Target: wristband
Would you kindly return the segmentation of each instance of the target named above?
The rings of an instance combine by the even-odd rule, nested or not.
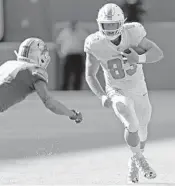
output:
[[[146,63],[146,54],[141,54],[143,55],[139,55],[139,63]]]

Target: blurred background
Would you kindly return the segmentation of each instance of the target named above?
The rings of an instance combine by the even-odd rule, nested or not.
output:
[[[158,63],[143,66],[149,91],[150,98],[153,108],[153,112],[149,128],[149,140],[146,149],[146,153],[147,157],[151,162],[159,175],[157,179],[152,181],[141,179],[141,183],[175,183],[174,157],[175,153],[174,147],[175,125],[174,113],[175,97],[174,91],[175,87],[175,75],[174,71],[175,67],[174,57],[175,29],[175,0],[117,0],[113,1],[97,0],[0,0],[0,60],[1,64],[7,60],[15,58],[14,50],[18,48],[20,42],[29,37],[39,37],[48,43],[52,60],[48,67],[49,81],[49,88],[54,96],[70,108],[74,108],[83,112],[84,120],[81,125],[76,125],[66,118],[57,116],[46,110],[36,95],[34,94],[30,96],[23,102],[6,111],[1,118],[0,133],[0,184],[58,184],[123,184],[126,182],[127,162],[129,155],[129,151],[126,146],[123,137],[123,127],[111,110],[102,108],[100,101],[90,92],[84,77],[84,62],[85,55],[83,52],[84,39],[91,33],[97,30],[96,19],[99,8],[107,2],[115,2],[123,8],[128,22],[133,21],[137,21],[142,23],[147,31],[147,36],[158,44],[164,53],[164,59]],[[102,85],[104,85],[104,80],[100,69],[98,76]]]
[[[49,76],[49,88],[53,90],[63,89],[67,89],[67,81],[71,85],[70,89],[88,89],[88,88],[84,80],[83,68],[84,70],[83,62],[84,63],[83,45],[84,39],[87,35],[97,30],[96,19],[99,8],[108,1],[102,0],[85,1],[81,0],[11,0],[1,0],[0,39],[1,37],[0,50],[1,62],[15,57],[13,51],[19,44],[23,40],[28,37],[34,36],[39,37],[49,43],[52,59],[48,70]],[[116,0],[111,2],[115,2],[122,7],[129,22],[130,21],[138,21],[143,23],[148,33],[148,37],[154,41],[163,49],[165,57],[159,64],[147,65],[144,66],[146,76],[149,89],[171,89],[175,88],[174,79],[174,72],[175,64],[173,60],[174,42],[175,39],[174,34],[175,26],[174,22],[175,18],[174,10],[175,4],[175,0],[138,0]],[[76,71],[82,72],[79,76],[75,78],[76,84],[80,84],[82,86],[74,85],[74,82],[69,82],[70,79],[65,78],[64,74],[75,74]],[[77,67],[70,72],[69,57],[75,57],[76,65]],[[77,22],[76,28],[74,33],[70,32],[67,34],[65,29],[70,30],[71,25],[70,22]],[[60,45],[63,45],[63,53],[61,51]],[[103,80],[100,73],[99,74],[102,84]],[[71,54],[78,54],[74,56],[71,56]],[[59,35],[63,31],[62,36]],[[70,45],[72,40],[72,47]],[[68,58],[65,57],[70,54]]]

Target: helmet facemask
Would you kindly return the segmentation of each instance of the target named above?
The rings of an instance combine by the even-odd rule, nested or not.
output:
[[[46,69],[50,62],[50,58],[49,51],[46,45],[46,44],[43,43],[38,45],[40,54],[38,56],[38,63],[40,67],[41,65],[41,67]]]
[[[122,32],[123,28],[124,21],[119,21],[117,22],[98,22],[99,28],[99,29],[107,39],[112,40],[114,40],[120,36]]]

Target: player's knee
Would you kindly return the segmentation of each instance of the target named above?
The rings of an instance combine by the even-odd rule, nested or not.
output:
[[[124,135],[125,140],[129,146],[136,147],[139,143],[140,139],[139,138],[138,131],[134,132],[130,132],[126,127]]]
[[[144,130],[148,128],[147,127],[151,119],[152,109],[151,104],[149,107],[145,108],[143,113],[145,114],[142,116],[142,120],[140,122],[140,127],[144,129]]]
[[[148,128],[146,124],[145,126],[140,126],[139,129],[139,136],[141,141],[146,141],[147,139],[148,132]]]
[[[152,111],[152,107],[150,103],[144,108],[146,109],[144,109],[146,115],[148,116],[146,117],[151,117]]]
[[[150,121],[152,113],[152,107],[150,103],[149,105],[146,112],[147,112],[148,123]]]
[[[142,122],[140,124],[143,126],[147,125],[145,126],[147,126],[151,118],[152,112],[152,106],[149,101],[150,100],[148,100],[145,105],[144,108],[143,112],[141,113],[145,113],[144,114],[142,118]]]
[[[139,130],[139,122],[138,124],[137,120],[133,120],[135,121],[131,123],[129,123],[128,128],[127,126],[128,131],[133,132],[135,132]]]
[[[152,113],[152,105],[149,103],[148,109],[150,114]]]

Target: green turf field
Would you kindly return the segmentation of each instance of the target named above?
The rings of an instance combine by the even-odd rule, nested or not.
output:
[[[70,120],[63,116],[58,116],[45,109],[43,105],[35,94],[27,98],[26,101],[17,105],[1,115],[0,136],[0,185],[23,185],[27,184],[38,185],[47,185],[74,184],[83,185],[92,184],[109,185],[111,184],[126,185],[127,164],[130,153],[124,142],[122,124],[116,118],[112,111],[101,107],[99,100],[89,92],[83,91],[81,92],[53,92],[57,99],[62,100],[68,107],[77,109],[83,112],[84,120],[81,124],[76,124]],[[153,108],[153,113],[151,122],[149,128],[149,142],[147,145],[145,154],[149,161],[157,172],[158,176],[155,180],[147,180],[141,177],[140,182],[141,185],[160,185],[175,184],[175,116],[174,112],[175,98],[175,91],[155,91],[150,93],[150,97]]]

